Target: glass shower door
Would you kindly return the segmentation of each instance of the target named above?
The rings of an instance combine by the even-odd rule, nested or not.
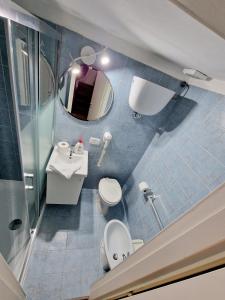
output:
[[[13,48],[13,54],[12,58],[15,72],[15,97],[19,120],[19,129],[21,146],[22,162],[24,173],[24,177],[26,197],[28,205],[29,213],[30,226],[35,227],[39,212],[39,183],[37,170],[39,169],[38,162],[38,142],[37,138],[38,134],[37,113],[37,107],[38,86],[37,82],[38,66],[38,33],[31,29],[15,22],[11,22],[11,40]]]
[[[30,227],[29,223],[27,203],[25,199],[25,195],[20,156],[20,149],[18,141],[17,128],[17,122],[11,89],[10,72],[10,63],[9,59],[10,47],[8,47],[7,20],[0,18],[0,116],[0,137],[1,141],[0,152],[0,220],[1,224],[0,229],[0,251],[10,266],[16,276],[19,277],[23,265],[23,261],[26,254],[26,249],[30,239]]]

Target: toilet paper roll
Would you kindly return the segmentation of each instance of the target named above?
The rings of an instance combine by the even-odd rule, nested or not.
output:
[[[149,189],[149,186],[146,182],[142,181],[144,182],[140,182],[139,185],[139,190],[142,192],[147,192],[145,191]]]
[[[59,153],[66,154],[68,151],[70,146],[67,142],[63,141],[62,141],[58,143],[57,144],[57,149]]]

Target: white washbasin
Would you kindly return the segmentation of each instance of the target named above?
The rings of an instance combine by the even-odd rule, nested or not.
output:
[[[76,167],[79,164],[81,168],[81,166],[83,162],[83,153],[82,155],[78,154],[74,154],[74,152],[71,156],[69,153],[64,154],[57,151],[55,155],[55,157],[59,163],[66,164],[64,165],[68,164],[68,165]]]
[[[77,154],[73,153],[71,157],[69,154],[69,152],[65,154],[58,152],[57,147],[58,146],[55,146],[47,166],[46,171],[49,172],[53,172],[53,171],[50,167],[51,164],[54,164],[54,161],[57,161],[57,163],[61,164],[66,168],[67,166],[75,170],[74,174],[81,175],[86,177],[88,173],[88,151],[84,151],[84,153],[82,154]]]

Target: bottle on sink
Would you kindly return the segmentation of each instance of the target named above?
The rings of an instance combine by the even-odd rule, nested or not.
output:
[[[77,154],[83,154],[84,150],[84,144],[82,139],[80,138],[79,140],[74,147],[74,153]]]

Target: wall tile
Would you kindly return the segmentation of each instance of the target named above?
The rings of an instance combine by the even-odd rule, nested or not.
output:
[[[189,202],[194,202],[202,198],[209,193],[209,189],[198,175],[198,174],[185,163],[182,158],[182,153],[180,157],[176,152],[176,148],[172,148],[168,147],[166,152],[165,150],[163,154],[163,160],[167,168],[168,173],[169,171],[171,172],[171,176],[175,182],[179,182],[182,189],[187,197]],[[176,163],[179,161],[179,164]]]
[[[181,140],[181,144],[178,150],[179,150],[180,154],[186,162],[202,179],[209,188],[211,190],[215,189],[218,185],[224,182],[225,178],[225,167],[214,157],[200,146],[196,142],[192,142],[188,137],[184,136]]]

